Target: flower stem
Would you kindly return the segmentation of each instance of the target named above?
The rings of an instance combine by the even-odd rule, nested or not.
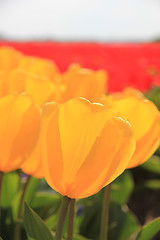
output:
[[[4,174],[3,172],[0,172],[0,234],[1,232],[1,201],[2,195],[1,197],[2,193],[2,185]]]
[[[109,202],[110,194],[111,184],[110,184],[106,186],[104,190],[104,199],[102,213],[101,223],[100,234],[100,240],[107,240],[108,238],[108,216],[109,206]]]
[[[20,200],[18,209],[16,222],[14,234],[14,240],[21,240],[21,222],[20,224],[21,220],[23,207],[25,196],[26,191],[30,181],[31,177],[32,176],[28,175],[27,179],[23,187],[23,188]]]
[[[71,199],[66,196],[64,196],[62,200],[61,208],[59,216],[56,230],[55,239],[56,240],[61,240],[62,238],[63,233],[63,229],[65,221],[65,219],[67,212]]]
[[[71,199],[70,206],[69,205],[69,210],[68,225],[68,233],[67,240],[73,240],[73,233],[74,221],[75,207],[75,199]]]

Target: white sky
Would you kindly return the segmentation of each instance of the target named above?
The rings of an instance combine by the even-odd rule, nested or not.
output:
[[[0,35],[9,38],[22,40],[25,39],[47,39],[70,40],[79,40],[108,41],[112,40],[117,41],[131,41],[129,40],[143,41],[152,40],[160,36],[160,0],[0,0]]]

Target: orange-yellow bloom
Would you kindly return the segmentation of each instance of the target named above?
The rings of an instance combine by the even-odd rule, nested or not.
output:
[[[20,167],[21,162],[25,161],[28,157],[30,153],[35,145],[38,137],[40,125],[40,110],[32,101],[28,95],[24,94],[10,94],[0,99],[0,147],[0,171],[7,172],[14,170]]]
[[[136,141],[136,149],[134,154],[132,158],[127,167],[128,168],[135,167],[143,163],[155,152],[158,147],[160,143],[160,114],[156,106],[150,101],[144,98],[144,96],[139,91],[128,89],[123,92],[113,95],[114,105],[119,112],[122,117],[128,120],[131,124],[133,128],[134,134]],[[105,97],[102,102],[105,104]],[[109,97],[106,97],[106,101],[107,99]]]
[[[43,59],[36,57],[25,56],[12,48],[5,47],[1,47],[0,50],[0,98],[10,93],[17,92],[19,93],[24,92],[28,93],[37,104],[41,106],[48,101],[59,101],[63,89],[60,80],[60,74],[55,64],[51,61]]]
[[[28,76],[30,73],[31,77],[33,75],[35,75],[43,77],[43,79],[48,79],[55,82],[58,81],[57,76],[59,73],[59,71],[57,67],[54,63],[55,62],[49,61],[51,60],[44,59],[37,57],[32,57],[23,55],[23,56],[20,60],[18,66],[16,67],[20,69],[24,69],[28,72]]]
[[[32,74],[25,69],[20,69],[18,68],[13,71],[9,74],[8,80],[6,84],[6,92],[12,93],[13,91],[21,92],[23,91],[30,95],[35,102],[36,103],[40,106],[42,106],[45,102],[52,101],[59,101],[59,100],[61,96],[61,85],[57,83],[56,85],[53,81],[49,80],[51,79],[46,78],[42,75],[38,74]]]
[[[32,154],[26,159],[27,160],[23,162],[20,167],[21,168],[23,172],[27,174],[35,177],[36,178],[42,178],[44,177],[44,173],[42,164],[41,155],[41,147],[40,140],[41,140],[39,137],[39,140],[36,145],[32,152]]]
[[[72,64],[67,71],[63,74],[62,79],[62,81],[65,87],[65,90],[60,102],[64,102],[72,98],[77,97],[82,97],[86,98],[92,102],[96,102],[100,99],[101,95],[106,93],[106,86],[107,76],[105,71],[101,70],[97,71],[93,71],[89,69],[86,69],[82,68],[77,64]]]
[[[83,198],[94,194],[112,181],[124,171],[134,151],[135,143],[131,126],[128,122],[118,117],[113,117],[113,112],[102,104],[91,104],[88,100],[81,98],[75,98],[61,105],[54,103],[49,103],[44,106],[42,123],[41,142],[43,166],[46,180],[51,187],[58,192],[71,198]]]
[[[5,47],[0,47],[0,71],[4,71],[2,72],[7,73],[13,69],[17,67],[22,55],[21,53],[17,51],[13,48],[12,47],[8,47],[4,46]]]
[[[77,97],[84,97],[88,99],[92,102],[97,102],[101,97],[101,95],[106,93],[106,86],[107,76],[106,72],[102,70],[96,71],[91,70],[82,68],[77,64],[71,64],[68,69],[64,74],[61,74],[58,69],[54,62],[36,57],[25,56],[12,48],[5,47],[1,47],[0,50],[0,98],[10,93],[16,92],[20,93],[25,92],[30,95],[37,104],[42,107],[44,103],[52,101],[63,103],[72,98]]]

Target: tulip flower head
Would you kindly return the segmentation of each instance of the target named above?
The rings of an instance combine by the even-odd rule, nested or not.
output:
[[[34,176],[36,178],[42,178],[44,177],[44,173],[42,164],[41,153],[41,141],[40,143],[41,138],[39,138],[36,145],[33,150],[31,154],[26,160],[26,161],[23,162],[20,167],[23,172],[28,175]]]
[[[20,93],[25,92],[30,95],[35,102],[41,107],[45,102],[52,101],[59,101],[61,95],[62,89],[62,85],[60,81],[60,76],[58,69],[55,64],[51,61],[35,57],[26,56],[11,48],[3,47],[0,50],[0,98],[10,93],[16,92]]]
[[[80,65],[76,64],[72,64],[67,71],[63,74],[62,78],[62,82],[66,88],[62,97],[61,102],[64,102],[72,98],[77,97],[82,97],[86,98],[92,102],[96,102],[100,99],[101,95],[106,93],[106,87],[107,77],[106,72],[102,70],[96,71],[95,71],[88,69],[81,68]]]
[[[126,121],[121,118],[113,116],[113,112],[101,104],[91,104],[88,100],[81,98],[76,98],[70,100],[65,103],[60,105],[56,103],[49,103],[44,106],[42,121],[41,143],[42,153],[42,161],[46,180],[51,187],[62,195],[72,198],[83,198],[94,194],[121,174],[125,169],[129,161],[133,154],[135,147],[135,141],[134,139],[131,125]]]
[[[0,147],[1,151],[0,152],[0,171],[4,172],[8,172],[19,168],[21,163],[27,159],[32,150],[36,143],[38,137],[40,125],[40,110],[32,101],[30,97],[25,94],[18,94],[9,94],[4,97],[0,99]]]
[[[127,167],[128,168],[135,167],[143,163],[151,157],[158,147],[160,143],[160,113],[155,105],[150,101],[144,98],[143,94],[133,89],[128,89],[123,92],[113,95],[113,99],[114,105],[119,112],[120,115],[131,123],[136,141],[136,149],[134,154],[132,158]],[[105,104],[105,100],[103,99],[103,103]],[[107,95],[106,101],[108,97]]]
[[[14,49],[15,48],[9,47],[3,46],[5,47],[0,47],[0,71],[2,71],[7,74],[8,72],[17,67],[20,60],[22,56],[22,54]]]

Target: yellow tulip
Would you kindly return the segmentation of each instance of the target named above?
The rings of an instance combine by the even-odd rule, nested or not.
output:
[[[160,113],[155,105],[150,101],[144,98],[143,94],[133,89],[128,89],[123,92],[113,95],[114,106],[119,112],[122,117],[126,119],[131,123],[136,141],[136,149],[134,154],[132,158],[127,167],[128,168],[135,167],[143,163],[152,156],[158,147],[160,143]],[[108,102],[108,95],[105,100],[103,99],[102,103]]]
[[[40,125],[40,110],[32,101],[26,94],[18,94],[10,94],[0,99],[0,147],[1,151],[0,152],[0,171],[4,172],[8,172],[16,169],[20,167],[21,162],[25,161],[29,156],[36,143],[38,137]]]
[[[59,73],[58,69],[54,62],[53,62],[49,60],[36,57],[24,56],[23,56],[19,62],[17,68],[25,70],[28,74],[28,76],[39,76],[44,79],[47,80],[47,79],[54,82],[58,82],[59,81],[59,77],[58,79],[57,76]]]
[[[4,95],[8,93],[11,93],[15,91],[20,93],[21,91],[25,92],[30,95],[35,102],[36,103],[40,106],[42,106],[45,102],[52,101],[59,101],[60,98],[62,93],[60,84],[55,84],[52,80],[51,82],[48,78],[44,78],[44,76],[33,74],[32,74],[25,69],[21,69],[17,68],[11,72],[6,83],[6,90],[4,93]]]
[[[27,160],[23,162],[20,167],[21,168],[23,172],[27,174],[35,177],[36,178],[42,178],[44,177],[44,173],[42,164],[41,153],[41,148],[40,137],[36,145],[33,150],[31,155],[26,159]]]
[[[31,57],[21,54],[17,51],[12,48],[6,47],[2,47],[0,50],[0,98],[10,93],[16,92],[21,93],[22,91],[27,93],[33,98],[35,102],[41,106],[46,102],[51,101],[58,101],[61,97],[62,88],[60,80],[60,75],[58,69],[55,64],[51,61],[42,59],[37,57]]]
[[[6,82],[8,78],[8,76],[10,72],[11,71],[17,67],[20,60],[22,56],[22,54],[14,49],[15,48],[9,47],[3,46],[5,47],[0,47],[0,97],[4,96],[6,92]]]
[[[135,142],[131,126],[128,122],[118,117],[114,117],[112,111],[103,105],[89,102],[88,100],[81,98],[75,98],[61,105],[54,103],[49,103],[44,106],[42,117],[42,128],[41,137],[42,159],[45,177],[46,180],[51,187],[62,195],[72,198],[83,198],[94,194],[106,185],[110,183],[124,171],[129,161],[133,154],[135,146]]]
[[[76,64],[72,64],[68,70],[63,74],[62,79],[62,81],[63,85],[64,83],[65,89],[61,102],[64,102],[72,98],[77,97],[83,97],[88,99],[92,102],[96,102],[100,99],[101,95],[106,93],[106,83],[107,79],[106,72],[102,70],[97,71],[93,71],[88,69],[81,68],[80,66]]]
[[[18,66],[18,64],[22,56],[22,54],[14,49],[15,48],[5,46],[4,47],[0,47],[0,71],[4,71],[2,72],[7,73],[11,70]]]

